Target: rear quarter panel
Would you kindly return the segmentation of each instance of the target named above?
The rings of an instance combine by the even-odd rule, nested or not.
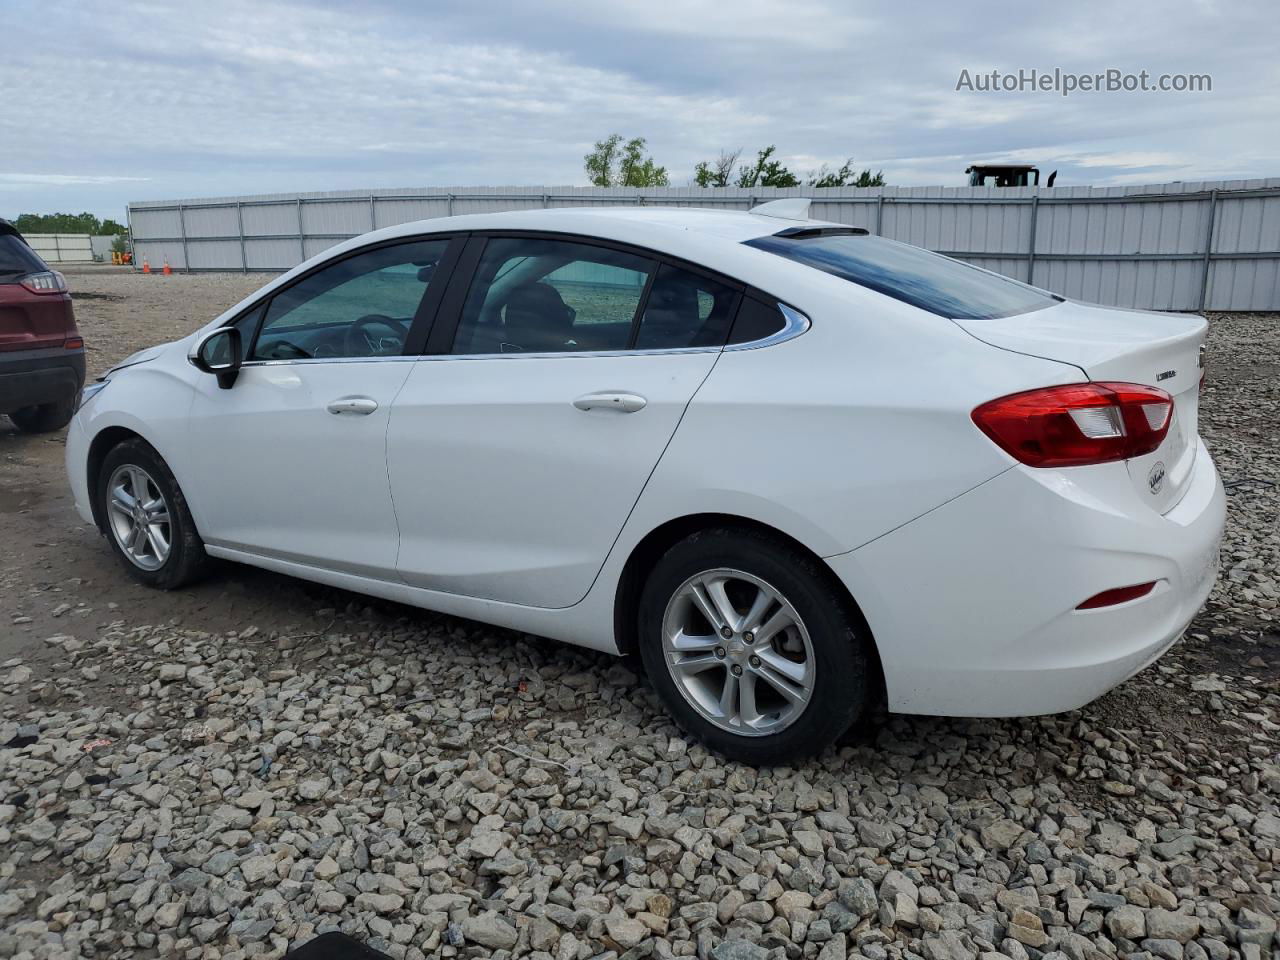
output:
[[[973,338],[948,321],[811,270],[813,280],[787,300],[811,318],[811,329],[793,340],[764,348],[726,351],[694,399],[635,511],[629,528],[649,530],[667,520],[697,512],[733,513],[774,526],[825,557],[851,550],[960,495],[1012,466],[1013,461],[979,432],[970,419],[971,410],[985,400],[1032,387],[1084,380],[1075,366],[997,350]]]

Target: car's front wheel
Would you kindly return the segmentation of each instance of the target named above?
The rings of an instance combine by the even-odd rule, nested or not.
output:
[[[203,574],[208,558],[181,490],[165,462],[151,446],[139,438],[122,442],[108,452],[98,473],[97,492],[99,513],[112,548],[128,572],[139,582],[161,589],[172,589],[193,581]]]
[[[700,531],[674,545],[656,564],[642,591],[639,614],[640,652],[649,678],[680,726],[719,753],[745,762],[764,765],[791,762],[822,750],[848,729],[862,713],[869,694],[871,661],[860,625],[833,588],[830,576],[813,558],[779,538],[756,530],[724,528]]]

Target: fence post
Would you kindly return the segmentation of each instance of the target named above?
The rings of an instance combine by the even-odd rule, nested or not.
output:
[[[447,196],[447,210],[446,215],[450,217],[453,216],[454,200],[454,194],[450,193]]]
[[[1214,189],[1210,191],[1208,212],[1203,257],[1199,304],[1198,308],[1202,313],[1206,308],[1212,258],[1212,250],[1218,190]]]
[[[238,227],[239,243],[242,262],[242,273],[247,273],[247,255],[242,212],[242,202],[236,201],[236,208]]]
[[[305,240],[302,211],[302,200],[300,196],[296,202],[297,223],[298,229],[300,253],[299,263],[306,261],[305,246]]]
[[[189,273],[191,272],[189,257],[187,237],[185,226],[184,206],[179,202],[178,209],[180,232],[184,261],[184,272]]]
[[[372,231],[377,229],[376,223],[375,202],[375,197],[371,192],[369,199],[370,225],[370,230]]]
[[[132,211],[132,206],[126,206],[126,227],[128,238],[127,245],[127,249],[130,254],[130,264],[131,272],[137,272],[137,265],[136,246],[132,231],[131,219]]]
[[[1027,283],[1034,286],[1034,275],[1036,244],[1038,205],[1039,198],[1038,192],[1031,198],[1030,232],[1027,258],[1028,262]]]
[[[875,232],[877,236],[882,236],[882,230],[884,199],[883,191],[877,196],[876,211]]]

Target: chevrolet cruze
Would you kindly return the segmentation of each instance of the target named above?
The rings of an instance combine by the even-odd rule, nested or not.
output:
[[[408,223],[351,239],[291,270],[185,339],[136,354],[88,388],[68,434],[67,465],[79,513],[100,530],[133,577],[161,589],[189,583],[216,557],[619,654],[635,653],[678,723],[721,753],[755,763],[787,762],[829,745],[873,703],[898,712],[972,717],[1068,711],[1090,701],[1157,658],[1184,630],[1214,583],[1225,494],[1196,426],[1206,324],[1201,317],[1090,307],[864,230],[808,219],[807,200],[782,200],[740,214],[680,208],[535,210]]]

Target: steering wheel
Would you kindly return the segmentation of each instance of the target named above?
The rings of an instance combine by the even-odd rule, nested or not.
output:
[[[409,329],[403,322],[384,315],[370,314],[358,319],[347,328],[343,342],[345,356],[372,356],[383,355],[383,338],[371,334],[368,329],[379,325],[392,333],[399,341],[399,346],[403,346]]]

